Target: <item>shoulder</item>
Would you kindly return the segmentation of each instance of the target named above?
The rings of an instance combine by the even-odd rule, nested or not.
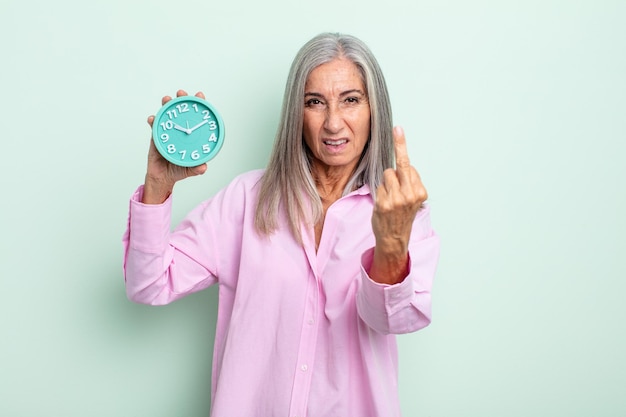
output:
[[[247,195],[254,194],[258,194],[258,187],[265,171],[264,169],[258,169],[256,170],[248,171],[238,175],[221,191],[228,194],[234,193],[239,195],[243,194]]]
[[[221,204],[241,204],[245,202],[249,202],[255,198],[258,193],[258,186],[265,170],[262,169],[248,171],[238,175],[229,183],[210,199],[204,203],[207,204],[218,202]]]
[[[245,172],[236,176],[231,183],[231,185],[237,184],[249,187],[253,187],[260,181],[263,176],[265,169],[256,169],[258,170],[253,170]]]

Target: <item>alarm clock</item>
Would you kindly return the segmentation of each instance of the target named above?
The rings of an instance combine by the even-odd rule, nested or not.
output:
[[[169,101],[163,105],[156,115],[152,127],[153,140],[158,151],[165,159],[173,164],[185,167],[192,167],[200,165],[214,158],[221,149],[224,139],[224,122],[213,106],[205,100],[195,96],[180,96]]]

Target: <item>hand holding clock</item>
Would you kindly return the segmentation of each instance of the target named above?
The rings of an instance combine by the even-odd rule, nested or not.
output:
[[[187,167],[176,165],[166,160],[158,151],[153,140],[151,138],[148,156],[147,172],[145,179],[143,197],[142,202],[146,204],[160,204],[164,202],[171,193],[176,182],[191,176],[201,175],[205,173],[207,169],[206,163],[193,167]],[[172,99],[169,95],[162,98],[162,105],[164,105]],[[148,124],[152,127],[156,117],[152,115],[148,119]],[[177,93],[177,97],[187,96],[186,91],[180,90]],[[204,99],[205,97],[201,91],[194,96]],[[189,134],[192,129],[181,128],[185,133]],[[194,128],[199,128],[197,124]]]

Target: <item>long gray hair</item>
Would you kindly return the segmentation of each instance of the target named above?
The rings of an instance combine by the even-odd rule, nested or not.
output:
[[[277,229],[280,210],[284,210],[290,230],[298,242],[302,242],[300,227],[303,221],[313,225],[323,218],[322,203],[312,176],[308,149],[303,139],[303,119],[305,84],[311,71],[321,65],[339,58],[350,59],[358,68],[365,86],[370,108],[370,137],[359,162],[343,192],[344,196],[366,183],[375,199],[376,189],[382,180],[384,170],[393,166],[394,153],[391,106],[385,81],[381,70],[375,58],[367,46],[360,40],[350,35],[331,33],[322,33],[309,41],[300,50],[293,61],[287,80],[280,120],[270,160],[262,179],[255,217],[255,225],[261,234],[269,235]]]

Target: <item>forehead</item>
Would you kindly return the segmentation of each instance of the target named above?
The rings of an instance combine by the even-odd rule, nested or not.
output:
[[[313,90],[359,89],[364,90],[363,78],[361,72],[355,63],[348,59],[344,58],[338,58],[320,65],[312,70],[307,79],[305,87],[306,91]]]

